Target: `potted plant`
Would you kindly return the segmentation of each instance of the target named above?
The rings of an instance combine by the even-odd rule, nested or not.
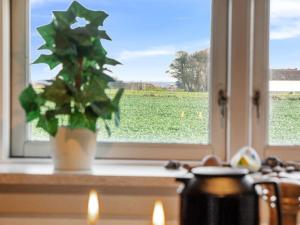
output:
[[[26,122],[37,120],[37,127],[41,128],[47,132],[51,137],[51,142],[53,146],[53,155],[55,168],[61,170],[75,170],[90,169],[91,163],[95,155],[97,124],[98,119],[102,119],[105,123],[105,127],[110,136],[110,130],[107,120],[111,120],[114,116],[115,123],[118,127],[120,119],[120,115],[119,102],[123,92],[123,88],[118,90],[113,98],[107,95],[106,90],[114,80],[111,76],[107,75],[107,65],[114,66],[121,63],[113,59],[107,57],[107,53],[101,43],[101,39],[111,40],[105,31],[100,29],[105,19],[108,15],[102,11],[92,11],[87,9],[75,0],[70,6],[67,11],[54,11],[52,23],[36,28],[45,42],[38,50],[48,50],[52,54],[41,54],[34,63],[46,63],[52,70],[60,64],[62,68],[54,78],[46,81],[42,88],[37,90],[30,84],[24,89],[19,97],[20,103],[26,114]],[[75,29],[72,25],[76,23],[78,18],[84,18],[88,23],[84,26],[77,26]]]

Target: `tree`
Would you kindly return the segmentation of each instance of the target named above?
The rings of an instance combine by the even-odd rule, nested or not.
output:
[[[188,54],[188,53],[184,51],[180,51],[176,53],[176,57],[170,65],[170,70],[166,72],[172,75],[172,77],[177,79],[176,83],[178,87],[183,88],[187,91],[191,92],[194,91],[207,91],[208,87],[208,62],[209,50],[207,49]]]
[[[209,56],[209,51],[207,50],[200,50],[202,51],[198,51],[190,55],[191,61],[192,66],[191,67],[193,70],[194,83],[194,87],[196,91],[203,91],[203,92],[208,90],[208,84]]]

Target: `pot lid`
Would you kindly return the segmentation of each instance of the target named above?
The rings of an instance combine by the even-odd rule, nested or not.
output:
[[[227,176],[243,176],[249,173],[250,172],[246,169],[240,168],[222,167],[198,167],[193,169],[192,168],[192,173],[196,176],[210,176],[214,177]]]

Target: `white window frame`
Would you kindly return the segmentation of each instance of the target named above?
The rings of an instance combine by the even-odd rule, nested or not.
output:
[[[0,160],[9,158],[10,140],[10,0],[2,0],[0,3]]]
[[[268,142],[269,114],[269,68],[269,40],[270,26],[269,28],[270,20],[270,0],[256,0],[254,4],[254,29],[253,38],[254,42],[253,47],[253,71],[252,78],[253,76],[252,96],[255,91],[259,91],[261,96],[260,111],[260,117],[257,119],[256,112],[256,108],[252,105],[252,144],[259,152],[263,157],[272,156],[276,156],[283,160],[287,160],[300,161],[300,145],[286,146],[282,145],[282,146],[269,145]]]
[[[227,81],[226,77],[227,71],[227,34],[228,0],[212,0],[212,6],[211,58],[210,69],[211,73],[210,86],[211,92],[209,101],[211,109],[210,112],[210,132],[208,145],[188,144],[163,144],[133,143],[99,143],[99,147],[100,151],[97,152],[97,157],[107,159],[113,158],[114,159],[120,158],[125,159],[156,159],[165,160],[169,159],[190,160],[199,160],[204,156],[210,154],[218,155],[221,159],[226,160],[226,119],[221,116],[218,101],[218,91],[222,89],[226,90]],[[48,143],[35,141],[28,142],[25,136],[26,127],[24,113],[19,104],[18,97],[21,91],[25,86],[29,69],[29,53],[27,45],[29,36],[28,29],[28,18],[29,7],[28,0],[11,0],[12,25],[11,50],[11,86],[12,88],[10,105],[12,118],[10,123],[11,135],[10,150],[15,157],[48,157],[50,154],[50,146]],[[1,76],[8,76],[8,74],[4,74]]]
[[[250,79],[250,56],[251,40],[250,36],[251,32],[251,8],[252,0],[231,0],[229,7],[229,26],[228,49],[228,96],[229,100],[228,105],[228,111],[227,142],[227,159],[229,159],[242,147],[250,145],[249,139],[250,129],[249,125],[250,101],[249,97]]]

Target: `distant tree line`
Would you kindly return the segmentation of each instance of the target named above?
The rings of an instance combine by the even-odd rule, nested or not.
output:
[[[110,83],[110,87],[116,89],[123,88],[127,90],[143,90],[154,89],[156,88],[153,84],[145,82],[125,82],[118,80],[117,81]]]
[[[189,92],[193,92],[198,91],[204,92],[208,91],[208,86],[209,64],[209,48],[204,50],[200,50],[190,54],[184,51],[178,51],[173,61],[170,65],[170,69],[167,71],[171,76],[177,80],[176,83],[177,87]]]

